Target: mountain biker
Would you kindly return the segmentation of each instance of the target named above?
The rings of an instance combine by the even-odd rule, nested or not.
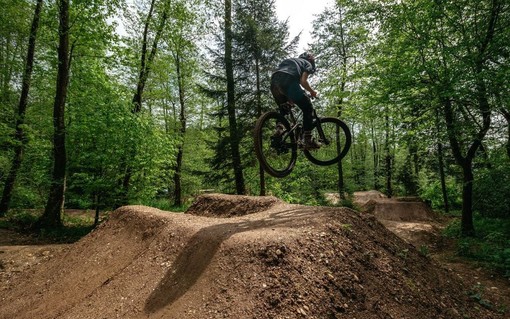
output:
[[[312,97],[316,97],[317,93],[310,85],[308,81],[309,75],[314,74],[316,70],[315,65],[315,57],[309,52],[304,52],[297,58],[291,58],[283,60],[278,66],[276,70],[272,75],[271,80],[271,92],[276,102],[280,108],[280,112],[282,112],[281,105],[289,101],[293,102],[302,110],[303,116],[304,144],[303,149],[316,149],[322,145],[313,139],[311,131],[313,127],[313,118],[312,120],[313,107],[310,99],[305,93],[304,89],[309,92]]]

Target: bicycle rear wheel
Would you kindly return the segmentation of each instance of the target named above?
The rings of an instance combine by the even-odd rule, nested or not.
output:
[[[290,125],[286,118],[276,111],[271,111],[264,114],[257,120],[254,132],[255,152],[258,160],[265,171],[269,174],[275,177],[285,177],[291,172],[295,164],[297,156],[297,145],[294,133],[290,129]],[[280,134],[276,134],[276,128],[278,124],[282,124],[285,128]]]
[[[325,136],[326,140],[323,140],[320,136],[317,125],[313,128],[312,133],[313,137],[323,145],[320,148],[315,150],[304,150],[305,157],[315,164],[323,166],[330,165],[339,162],[347,153],[351,145],[351,134],[347,125],[342,121],[336,118],[330,117],[320,119],[321,126]]]

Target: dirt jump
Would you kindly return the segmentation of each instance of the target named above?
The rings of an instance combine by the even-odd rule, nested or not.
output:
[[[199,197],[186,213],[171,213],[144,206],[127,206],[119,208],[98,228],[77,242],[46,254],[48,258],[1,278],[0,318],[60,318],[78,319],[83,318],[307,318],[327,319],[332,318],[366,319],[379,318],[447,319],[466,318],[508,318],[493,300],[491,308],[470,297],[470,287],[465,282],[386,228],[374,214],[337,207],[313,207],[287,204],[273,197],[256,197],[210,194]]]
[[[418,198],[414,197],[394,198],[388,198],[382,193],[375,191],[369,191],[365,192],[354,192],[355,202],[359,207],[361,211],[373,215],[391,231],[417,247],[435,246],[440,236],[441,226],[437,221],[438,216],[431,208]]]

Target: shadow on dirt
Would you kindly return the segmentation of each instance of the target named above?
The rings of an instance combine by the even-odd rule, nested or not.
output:
[[[275,228],[284,226],[288,223],[294,223],[299,219],[306,219],[315,217],[317,213],[306,208],[298,208],[277,212],[269,215],[269,218],[262,220],[245,221],[234,223],[224,223],[203,228],[192,236],[158,286],[148,298],[145,308],[145,313],[154,313],[171,305],[189,290],[197,281],[211,262],[222,243],[235,234],[266,228]]]

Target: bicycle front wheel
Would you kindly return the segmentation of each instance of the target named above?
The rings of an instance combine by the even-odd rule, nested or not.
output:
[[[254,132],[255,152],[258,160],[265,171],[272,176],[281,178],[287,176],[293,170],[297,156],[297,145],[294,132],[290,131],[290,125],[286,118],[276,111],[271,111],[264,114],[257,120]],[[284,127],[277,131],[277,125]]]
[[[315,164],[323,166],[330,165],[339,162],[347,153],[351,145],[351,133],[347,125],[342,121],[336,118],[330,117],[320,118],[320,127],[316,124],[312,131],[313,138],[320,142],[322,145],[319,149],[313,150],[304,150],[305,157]],[[322,138],[319,131],[322,127],[324,134]]]

